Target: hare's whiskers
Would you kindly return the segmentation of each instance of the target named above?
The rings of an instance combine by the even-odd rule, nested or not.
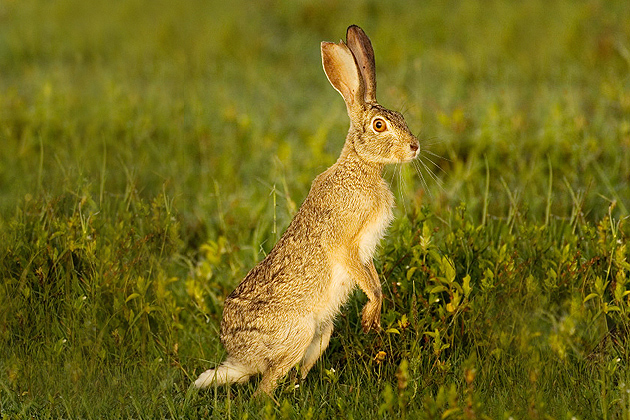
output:
[[[422,146],[426,148],[427,147],[433,146],[437,144],[439,144],[443,142],[441,139],[436,136],[428,138],[423,138],[421,142]],[[422,137],[420,134],[419,137]]]
[[[423,156],[421,157],[431,163],[434,167],[438,169],[444,173],[446,173],[446,171],[433,160],[430,158],[426,156]]]
[[[442,191],[445,191],[441,180],[437,176],[431,169],[428,165],[427,165],[421,160],[419,160],[419,161],[432,179],[435,181]]]
[[[431,150],[423,150],[423,153],[425,153],[437,158],[451,162],[451,160],[447,158],[430,151]]]
[[[404,192],[407,188],[406,187],[405,180],[402,173],[402,167],[398,165],[397,166],[396,170],[397,168],[399,178],[398,189],[399,190],[400,198],[403,204],[403,208],[406,215],[407,211],[405,199]]]
[[[419,176],[419,177],[424,188],[429,194],[432,199],[434,197],[433,196],[430,189],[429,188],[425,178],[423,174],[422,173],[421,169],[418,165],[418,163],[416,160],[412,161],[414,168]]]
[[[389,182],[390,186],[392,186],[393,187],[396,174],[396,171],[399,165],[399,163],[395,163],[394,169],[392,171],[391,176]]]

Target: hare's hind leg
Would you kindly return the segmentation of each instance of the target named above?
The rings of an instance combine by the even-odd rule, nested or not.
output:
[[[277,347],[275,347],[267,359],[267,367],[262,373],[262,378],[256,391],[253,396],[257,397],[264,393],[270,396],[277,385],[277,381],[283,377],[295,366],[304,359],[306,353],[311,344],[316,333],[312,319],[294,324],[289,330],[296,334],[287,336],[286,332],[283,333],[283,340],[278,342]]]
[[[273,392],[277,385],[278,380],[285,376],[289,371],[297,362],[297,361],[293,363],[284,361],[277,364],[269,367],[269,369],[264,373],[257,389],[253,395],[254,398],[259,397],[264,394],[271,396]]]
[[[327,322],[319,327],[311,342],[307,348],[302,361],[300,370],[301,378],[304,379],[324,351],[328,346],[333,328],[333,322]]]

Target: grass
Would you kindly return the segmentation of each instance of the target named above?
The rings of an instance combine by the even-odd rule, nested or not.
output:
[[[629,321],[630,97],[630,12],[624,1],[444,2],[426,4],[402,2],[247,3],[132,1],[97,4],[68,0],[49,2],[27,0],[0,3],[0,418],[451,418],[630,419]],[[348,125],[341,97],[328,85],[320,65],[319,41],[339,39],[351,22],[361,25],[372,38],[376,54],[380,102],[401,111],[421,140],[424,166],[390,167],[385,174],[397,198],[396,219],[375,260],[384,286],[383,333],[364,335],[357,317],[366,298],[357,291],[339,316],[330,346],[304,383],[282,382],[273,400],[249,401],[256,383],[198,392],[190,388],[191,380],[225,356],[217,335],[224,298],[245,274],[273,246],[308,191],[312,179],[338,157]]]

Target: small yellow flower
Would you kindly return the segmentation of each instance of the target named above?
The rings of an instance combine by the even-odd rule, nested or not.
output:
[[[376,355],[374,359],[377,363],[381,363],[386,358],[387,354],[385,351],[379,351]]]

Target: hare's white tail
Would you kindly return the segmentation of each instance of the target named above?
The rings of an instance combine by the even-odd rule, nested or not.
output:
[[[203,388],[215,385],[221,385],[233,383],[241,383],[246,382],[253,373],[250,369],[237,362],[232,361],[228,359],[216,368],[205,371],[198,377],[194,384],[198,388]]]

